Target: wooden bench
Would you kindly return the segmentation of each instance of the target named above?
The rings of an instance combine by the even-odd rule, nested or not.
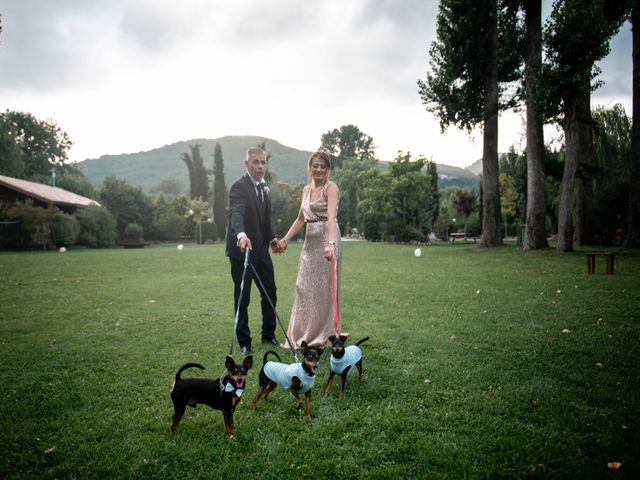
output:
[[[467,242],[467,239],[473,239],[474,243],[476,242],[476,236],[472,235],[466,234],[463,232],[458,232],[454,233],[449,233],[451,243],[454,243],[456,239],[463,239]]]
[[[587,264],[587,274],[595,274],[595,262],[596,256],[601,256],[605,257],[605,273],[613,275],[614,271],[614,253],[610,252],[586,252]]]

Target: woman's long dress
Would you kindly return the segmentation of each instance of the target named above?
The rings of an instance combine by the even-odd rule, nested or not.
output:
[[[308,184],[303,191],[301,207],[306,223],[306,230],[304,244],[300,255],[293,307],[287,335],[294,348],[299,349],[302,340],[311,346],[325,346],[329,344],[328,337],[337,333],[332,283],[332,274],[336,275],[333,283],[336,287],[338,315],[340,306],[340,291],[341,237],[337,220],[335,226],[335,239],[327,239],[327,191],[328,183],[320,192],[318,198],[310,198],[311,189]],[[334,262],[327,261],[324,257],[323,252],[329,240],[335,240],[335,249]],[[335,273],[331,267],[335,264]],[[285,341],[284,347],[289,348]]]

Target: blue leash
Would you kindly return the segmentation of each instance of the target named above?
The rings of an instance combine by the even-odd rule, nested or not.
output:
[[[242,277],[239,296],[237,302],[237,306],[235,316],[234,325],[230,347],[229,355],[233,357],[236,334],[240,311],[241,301],[243,294],[244,287],[245,277],[249,263],[249,249],[246,247],[245,252],[244,267]]]
[[[243,295],[245,278],[247,271],[247,267],[250,266],[262,292],[265,296],[274,312],[275,316],[292,353],[296,362],[299,362],[295,349],[292,344],[281,321],[273,303],[271,299],[267,293],[263,283],[255,268],[249,259],[249,249],[246,247],[245,252],[244,266],[242,278],[235,316],[234,325],[230,347],[230,351],[229,355],[233,357],[236,334],[240,311],[241,301]]]
[[[270,305],[273,310],[278,323],[293,355],[296,363],[300,361],[299,360],[296,354],[296,351],[287,335],[286,330],[281,320],[271,299],[267,293],[263,283],[255,268],[253,264],[250,261],[248,262],[252,269],[254,275],[261,289],[268,301]]]

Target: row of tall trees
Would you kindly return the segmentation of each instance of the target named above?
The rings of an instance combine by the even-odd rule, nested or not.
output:
[[[215,144],[213,158],[213,169],[207,169],[200,150],[201,144],[189,144],[190,152],[184,152],[181,157],[188,170],[190,186],[190,197],[192,201],[199,200],[213,205],[213,220],[216,226],[218,238],[224,238],[227,222],[227,190],[224,175],[224,162],[222,149],[219,143]],[[198,210],[199,225],[207,218],[199,205]],[[213,192],[209,188],[209,177],[212,173],[213,177]]]
[[[419,93],[427,109],[439,118],[443,130],[451,125],[470,130],[479,125],[483,128],[482,225],[481,246],[491,247],[501,244],[501,216],[497,143],[499,111],[522,104],[526,106],[527,130],[527,179],[525,248],[546,248],[545,211],[545,165],[543,127],[544,123],[556,123],[563,128],[565,140],[565,157],[558,217],[558,251],[568,251],[573,248],[574,236],[578,245],[593,242],[592,216],[593,206],[593,149],[590,98],[592,89],[599,85],[591,83],[598,72],[594,64],[608,53],[610,40],[628,17],[631,7],[637,16],[638,1],[598,0],[555,0],[549,20],[542,27],[541,0],[441,0],[437,23],[437,39],[430,47],[430,69],[425,80],[418,80]],[[630,209],[630,231],[638,212]]]

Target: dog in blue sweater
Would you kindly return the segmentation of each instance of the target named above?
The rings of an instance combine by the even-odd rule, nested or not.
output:
[[[303,340],[300,345],[300,351],[304,357],[302,362],[287,364],[266,360],[271,353],[280,361],[280,357],[276,352],[268,351],[263,356],[263,366],[259,374],[259,389],[252,402],[252,408],[255,412],[257,402],[262,395],[267,400],[269,394],[279,385],[290,391],[296,400],[296,409],[300,409],[303,402],[299,395],[304,393],[305,410],[308,420],[313,421],[310,412],[310,403],[311,389],[315,383],[316,375],[322,348],[309,346]]]
[[[337,336],[332,334],[328,339],[332,345],[332,353],[330,359],[330,370],[329,377],[324,392],[324,398],[328,397],[333,387],[333,379],[336,374],[340,376],[341,380],[339,398],[343,399],[347,375],[356,368],[358,372],[358,381],[361,382],[362,372],[362,352],[359,345],[369,339],[368,336],[361,339],[354,345],[345,346],[347,337],[343,335]]]

